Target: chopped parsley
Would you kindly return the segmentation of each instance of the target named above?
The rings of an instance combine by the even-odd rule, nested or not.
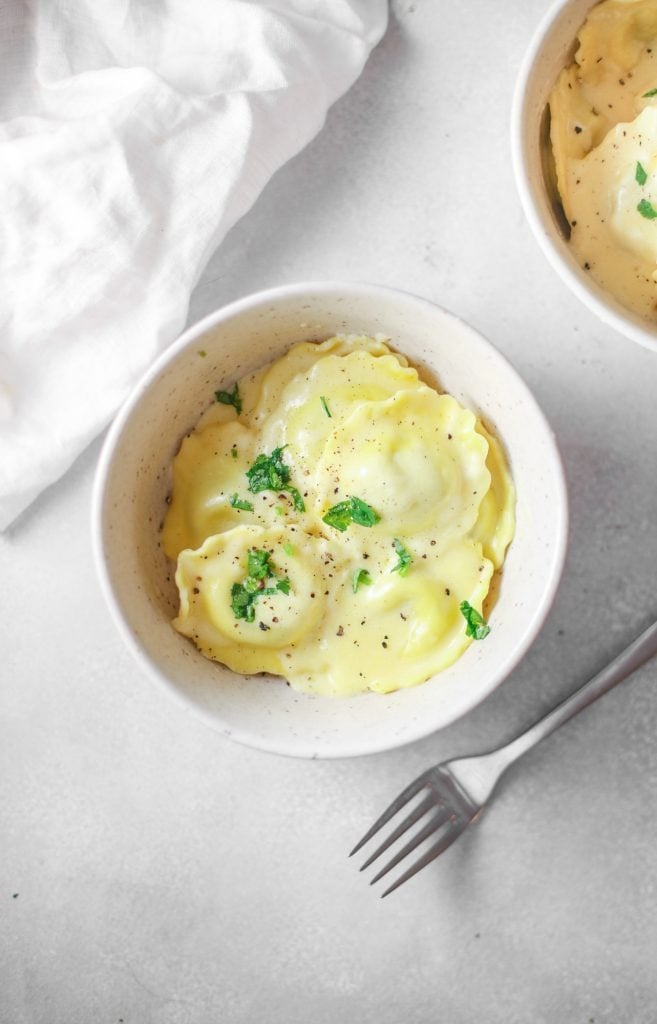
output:
[[[349,498],[331,507],[323,517],[323,522],[337,529],[341,532],[345,531],[351,522],[370,528],[380,521],[380,517],[374,509],[360,498],[351,495]]]
[[[235,618],[240,619],[244,619],[248,622],[253,622],[255,618],[255,603],[257,598],[256,594],[247,590],[243,583],[234,582],[231,588],[231,605]]]
[[[352,583],[353,592],[356,593],[360,585],[370,585],[372,581],[368,569],[360,568],[354,572]]]
[[[233,406],[235,408],[238,415],[242,412],[242,402],[237,381],[231,391],[219,390],[214,393],[216,401],[222,404]]]
[[[657,210],[653,207],[652,203],[645,199],[642,199],[637,206],[637,211],[645,218],[651,220],[657,218]]]
[[[263,453],[259,454],[251,467],[246,473],[249,483],[249,489],[254,493],[269,489],[280,490],[288,483],[290,475],[289,467],[283,462],[282,455],[283,447],[277,447],[269,457]]]
[[[265,579],[269,576],[274,575],[273,568],[271,564],[271,557],[269,552],[262,549],[252,548],[248,550],[247,561],[247,566],[248,576],[260,580]]]
[[[648,175],[641,163],[638,160],[636,163],[635,175],[635,179],[637,183],[641,186],[645,185]]]
[[[462,614],[466,620],[466,635],[477,640],[483,640],[490,632],[490,627],[484,618],[476,609],[472,607],[468,601],[462,601],[459,607]]]
[[[259,597],[271,595],[281,592],[287,595],[290,591],[290,582],[288,578],[277,577],[269,552],[263,549],[251,548],[247,554],[247,576],[241,583],[237,582],[233,583],[231,589],[231,607],[236,618],[251,622],[255,621],[255,606]],[[275,581],[273,586],[267,586],[267,582],[271,577]]]
[[[332,415],[329,409],[326,398],[324,396],[320,396],[320,400],[325,413],[328,418],[332,418]]]
[[[235,461],[238,457],[238,450],[235,444],[231,448],[231,456]]]
[[[253,504],[247,500],[239,498],[240,497],[235,493],[231,495],[229,502],[232,507],[240,510],[253,511]]]
[[[291,494],[296,511],[305,512],[305,504],[299,491],[289,484],[290,476],[290,469],[283,460],[282,453],[285,446],[274,448],[271,455],[260,453],[246,474],[249,484],[249,489],[253,494],[266,490],[284,491]]]
[[[643,98],[648,98],[657,95],[657,88],[654,88],[650,90],[643,94]]]
[[[291,543],[287,542],[282,545],[284,553],[292,557],[295,553],[294,547]]]
[[[351,506],[348,501],[344,501],[330,508],[323,517],[323,521],[328,525],[332,526],[342,532],[344,532],[352,521]]]
[[[292,487],[288,487],[287,490],[291,494],[293,501],[294,506],[297,511],[301,512],[305,511],[305,504],[302,497],[300,493],[296,488]]]
[[[411,555],[401,542],[396,537],[393,541],[393,545],[398,556],[398,563],[392,568],[391,572],[398,572],[400,576],[406,576],[409,570],[413,560]]]

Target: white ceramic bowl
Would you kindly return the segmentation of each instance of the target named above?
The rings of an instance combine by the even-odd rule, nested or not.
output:
[[[563,565],[567,534],[567,502],[563,471],[552,432],[523,381],[494,348],[469,326],[427,301],[391,289],[359,284],[315,283],[289,286],[253,295],[217,311],[187,331],[154,365],[115,419],[101,455],[94,496],[93,523],[95,555],[103,589],[122,636],[147,671],[189,711],[226,736],[263,750],[305,757],[340,757],[374,753],[412,741],[451,723],[487,696],[513,669],[539,632],[555,593]],[[299,694],[279,680],[262,677],[242,677],[206,659],[169,624],[178,606],[172,568],[159,546],[159,529],[170,484],[170,465],[182,438],[195,424],[213,392],[281,355],[296,341],[327,338],[338,332],[386,333],[394,345],[461,402],[480,414],[506,447],[517,489],[517,531],[506,562],[487,640],[472,645],[454,665],[423,685],[384,696],[371,693],[348,699],[322,698]]]
[[[565,238],[555,215],[546,184],[545,166],[540,143],[544,114],[549,95],[563,67],[572,62],[576,37],[589,11],[595,4],[590,0],[559,0],[549,10],[538,26],[519,72],[514,95],[511,130],[512,157],[517,187],[527,220],[542,250],[553,267],[578,298],[603,321],[625,336],[657,352],[657,331],[599,286],[579,264]]]

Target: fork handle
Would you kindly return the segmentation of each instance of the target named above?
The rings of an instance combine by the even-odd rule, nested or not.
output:
[[[505,768],[543,739],[626,678],[657,653],[657,623],[656,621],[595,676],[522,734],[495,752],[499,757],[498,763]]]

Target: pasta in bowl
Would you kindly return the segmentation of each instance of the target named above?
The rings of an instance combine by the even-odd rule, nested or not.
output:
[[[302,757],[340,757],[371,753],[407,743],[447,725],[485,698],[516,665],[539,632],[556,590],[566,549],[567,505],[562,468],[552,433],[528,389],[494,347],[461,321],[427,301],[390,289],[367,285],[321,283],[289,286],[245,298],[195,325],[161,357],[116,418],[101,456],[94,496],[94,546],[101,584],[120,632],[144,668],[191,712],[226,736],[265,750]]]
[[[355,335],[295,344],[284,356],[215,394],[215,401],[184,440],[173,464],[173,489],[163,528],[163,550],[176,565],[181,607],[173,625],[208,657],[242,673],[267,672],[285,677],[296,690],[328,696],[349,696],[367,690],[383,693],[421,683],[453,662],[474,639],[484,639],[490,631],[482,612],[494,573],[500,570],[515,524],[515,491],[502,449],[471,411],[423,382],[417,371],[383,339]]]

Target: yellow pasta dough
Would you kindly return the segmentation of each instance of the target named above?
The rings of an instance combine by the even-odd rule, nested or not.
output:
[[[297,690],[343,697],[368,690],[385,692],[421,683],[453,662],[472,641],[468,612],[481,616],[494,572],[499,571],[514,531],[515,492],[502,447],[467,408],[425,384],[404,357],[394,353],[382,339],[351,336],[298,344],[280,359],[222,393],[182,444],[173,466],[173,490],[163,529],[164,552],[176,563],[181,608],[173,624],[207,656],[243,674],[265,672],[285,677]]]

